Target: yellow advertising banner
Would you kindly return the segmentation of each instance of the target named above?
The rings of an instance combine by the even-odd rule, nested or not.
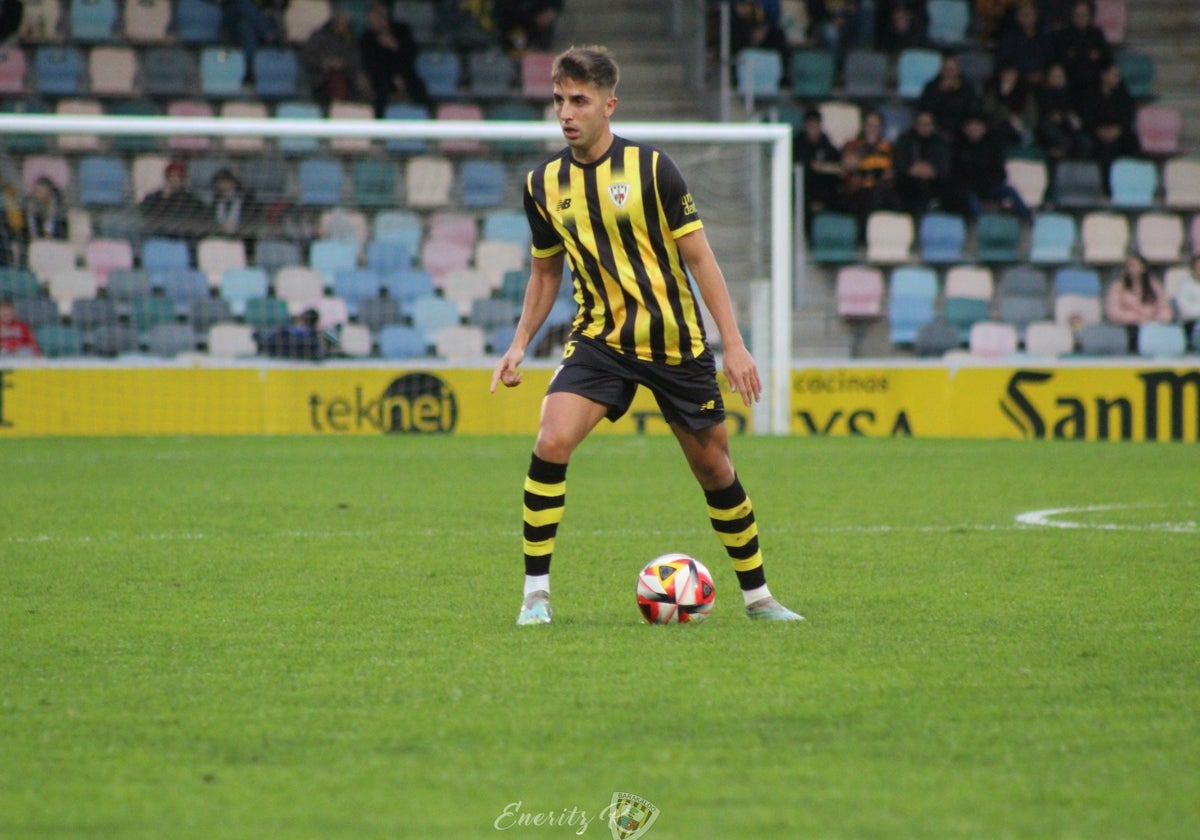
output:
[[[1041,367],[980,366],[842,367],[797,369],[792,375],[792,434],[809,436],[891,436],[1158,441],[1200,441],[1200,369],[1155,365],[1099,366],[1066,364]]]
[[[541,402],[553,370],[546,368],[527,369],[521,386],[490,393],[490,369],[440,369],[399,370],[382,367],[292,366],[242,368],[114,367],[76,368],[31,366],[0,371],[0,438],[39,435],[372,434],[536,434]],[[652,395],[640,389],[629,412],[615,423],[601,422],[599,433],[669,434]],[[750,428],[750,416],[734,394],[728,418],[732,433],[743,433]]]

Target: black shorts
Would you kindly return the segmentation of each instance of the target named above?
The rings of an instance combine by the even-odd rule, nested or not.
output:
[[[716,377],[716,365],[712,353],[707,350],[697,359],[676,365],[649,362],[626,356],[596,340],[574,337],[567,342],[561,364],[552,377],[547,393],[563,392],[577,394],[608,407],[606,418],[615,422],[628,411],[638,385],[645,386],[653,394],[664,417],[670,423],[678,423],[692,429],[701,429],[725,421],[723,400]]]

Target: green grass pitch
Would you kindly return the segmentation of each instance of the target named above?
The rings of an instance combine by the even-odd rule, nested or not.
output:
[[[757,509],[772,590],[809,620],[790,626],[752,624],[743,617],[733,574],[707,524],[704,502],[672,440],[662,437],[593,437],[573,460],[553,576],[554,626],[519,628],[521,487],[531,439],[396,436],[344,438],[6,440],[0,443],[4,527],[0,537],[0,838],[500,838],[610,837],[601,814],[616,791],[635,793],[660,809],[646,838],[1193,838],[1200,823],[1200,533],[1195,450],[1193,446],[837,439],[737,438],[733,455]],[[642,625],[634,600],[635,574],[647,559],[672,550],[695,554],[715,572],[718,601],[704,625],[660,628]]]

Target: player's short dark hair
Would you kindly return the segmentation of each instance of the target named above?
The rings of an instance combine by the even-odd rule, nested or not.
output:
[[[612,90],[617,86],[620,74],[617,63],[608,49],[602,46],[591,46],[579,47],[573,46],[556,57],[552,69],[552,82],[557,83],[568,80],[590,84],[602,89]]]

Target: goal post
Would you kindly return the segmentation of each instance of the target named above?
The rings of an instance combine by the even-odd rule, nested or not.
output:
[[[793,261],[792,151],[790,126],[774,123],[741,124],[616,122],[613,131],[630,139],[652,143],[678,158],[677,150],[695,149],[696,160],[681,161],[680,167],[699,204],[719,261],[730,276],[729,265],[750,265],[749,272],[764,271],[770,284],[769,322],[752,324],[753,346],[760,349],[759,367],[765,381],[763,400],[754,412],[754,432],[787,435],[790,424],[790,377],[792,353]],[[311,138],[320,140],[351,139],[385,142],[390,140],[457,141],[527,141],[546,144],[546,150],[562,140],[558,124],[549,121],[467,120],[356,120],[220,117],[168,117],[10,114],[0,115],[0,137],[28,133],[57,139],[66,135],[237,138]],[[762,276],[742,272],[729,278],[744,320],[763,307],[751,305],[751,289]],[[723,216],[738,224],[750,226],[749,241],[739,233],[736,242],[718,244]],[[707,191],[705,179],[723,167],[730,171],[732,187]],[[241,154],[242,160],[252,166],[254,155]],[[747,155],[730,154],[737,149],[749,150]],[[767,349],[770,357],[761,359],[761,349]],[[340,152],[340,157],[351,158],[353,153]]]

